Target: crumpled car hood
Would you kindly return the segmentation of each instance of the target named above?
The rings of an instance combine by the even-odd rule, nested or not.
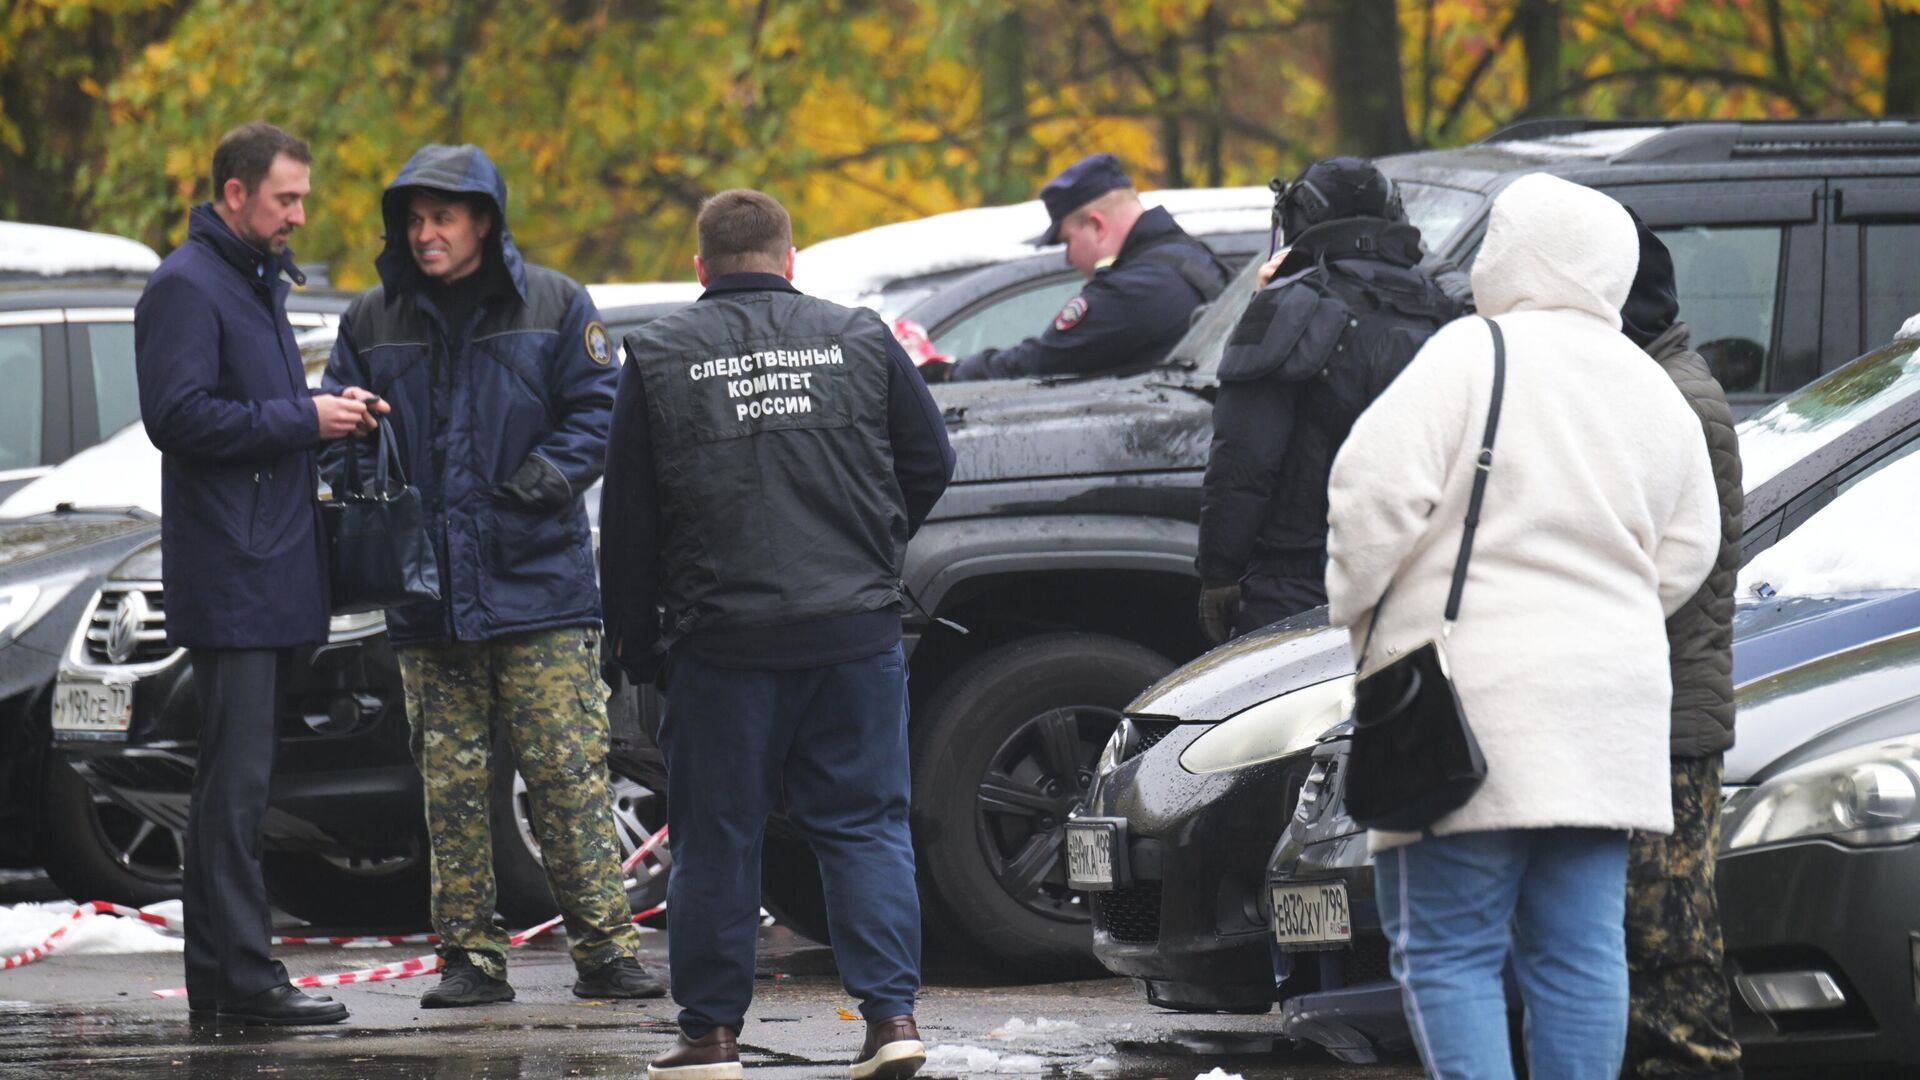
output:
[[[1177,387],[1169,377],[1148,375],[1119,379],[1096,379],[1045,384],[1028,381],[996,381],[935,386],[935,400],[942,408],[958,460],[955,483],[965,483],[1110,473],[1129,473],[1204,469],[1211,439],[1211,402],[1197,393]]]

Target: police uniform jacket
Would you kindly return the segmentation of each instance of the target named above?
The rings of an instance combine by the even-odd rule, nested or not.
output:
[[[952,381],[1054,375],[1077,375],[1147,366],[1163,358],[1185,333],[1194,309],[1218,296],[1229,275],[1204,245],[1181,229],[1164,207],[1146,210],[1136,221],[1113,263],[1098,270],[1082,291],[1067,302],[1042,334],[1005,349],[990,349],[958,361],[949,376]]]
[[[616,372],[611,342],[585,289],[556,271],[525,264],[507,229],[505,184],[491,162],[476,147],[431,146],[414,155],[389,186],[383,204],[388,243],[376,262],[382,283],[355,299],[344,317],[329,365],[327,385],[360,385],[387,399],[406,477],[420,489],[439,559],[443,600],[388,611],[389,632],[397,643],[437,640],[479,641],[538,629],[599,624],[600,612],[589,522],[582,496],[602,474]],[[406,188],[415,185],[484,195],[495,215],[481,269],[452,287],[488,290],[455,326],[406,246]],[[328,455],[329,480],[341,484],[343,460],[337,450]],[[522,496],[508,497],[500,489],[516,479]],[[371,455],[371,439],[355,441],[362,455]]]
[[[1222,356],[1214,415],[1214,436],[1203,488],[1197,568],[1207,586],[1229,585],[1248,575],[1320,579],[1326,552],[1328,472],[1355,419],[1408,363],[1429,336],[1457,314],[1458,307],[1417,264],[1422,259],[1418,229],[1376,218],[1352,218],[1323,224],[1301,233],[1272,281],[1249,306]]]
[[[724,667],[778,669],[818,666],[871,656],[898,643],[903,549],[952,476],[953,457],[938,410],[911,363],[878,316],[801,294],[777,274],[723,275],[695,304],[649,323],[625,337],[629,360],[621,374],[602,515],[608,639],[621,665],[636,679],[651,678],[668,649],[683,647],[704,662]]]
[[[286,312],[287,272],[298,278],[289,253],[268,257],[236,236],[208,203],[192,210],[187,242],[168,256],[150,278],[135,309],[135,353],[142,414],[148,436],[162,454],[162,540],[169,643],[180,648],[270,648],[325,641],[329,609],[323,535],[316,508],[315,452],[320,446],[318,419]]]

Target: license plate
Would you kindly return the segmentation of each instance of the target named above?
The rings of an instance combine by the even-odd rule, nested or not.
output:
[[[129,727],[133,710],[133,687],[131,683],[75,682],[62,681],[56,684],[52,713],[52,728],[66,737],[124,738]]]
[[[1121,828],[1118,822],[1106,820],[1068,822],[1066,833],[1066,847],[1069,884],[1071,888],[1084,891],[1108,891],[1115,888],[1119,876],[1116,867],[1119,860]]]
[[[1351,921],[1346,889],[1343,882],[1320,882],[1297,885],[1274,885],[1270,888],[1273,935],[1277,944],[1288,945],[1343,943],[1351,940]]]

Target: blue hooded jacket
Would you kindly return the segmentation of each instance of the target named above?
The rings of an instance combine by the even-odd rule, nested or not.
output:
[[[600,610],[588,518],[581,495],[602,475],[616,376],[611,344],[587,291],[561,273],[524,263],[508,228],[505,182],[487,156],[475,146],[429,145],[414,153],[382,196],[387,245],[375,261],[382,283],[354,300],[343,320],[326,375],[328,388],[360,385],[387,399],[405,474],[421,493],[439,555],[443,601],[388,611],[389,631],[395,643],[488,640],[512,633],[600,623]],[[461,325],[450,326],[409,248],[405,218],[414,187],[482,197],[493,217],[481,268],[452,288],[485,290]],[[342,455],[326,456],[329,482],[343,484]],[[370,464],[372,440],[358,440],[359,450]]]

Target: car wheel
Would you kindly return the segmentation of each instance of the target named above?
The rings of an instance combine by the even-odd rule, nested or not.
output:
[[[1159,654],[1121,638],[1087,633],[1058,633],[1025,638],[981,655],[957,671],[936,690],[914,732],[913,771],[915,845],[922,871],[929,943],[953,955],[986,957],[1001,970],[1040,979],[1099,972],[1091,953],[1090,919],[1084,895],[1068,889],[1064,856],[1065,820],[1085,800],[1094,764],[1129,700],[1175,665]]]
[[[183,835],[138,816],[92,788],[76,770],[63,760],[49,760],[43,798],[40,860],[49,877],[74,901],[101,900],[138,907],[181,896]]]
[[[262,872],[268,896],[274,906],[309,923],[323,927],[362,927],[409,931],[426,928],[429,922],[430,864],[423,834],[406,853],[382,856],[343,856],[291,851],[268,850],[262,853]]]
[[[817,860],[807,841],[785,823],[769,822],[762,848],[762,903],[777,925],[784,925],[798,934],[821,944],[830,944],[823,884]]]
[[[559,913],[544,871],[539,842],[533,831],[528,789],[517,769],[495,769],[492,826],[498,912],[516,929],[542,922]],[[665,822],[665,798],[639,782],[615,772],[608,777],[617,844],[622,863]],[[634,884],[628,891],[629,910],[638,913],[664,903],[672,863],[670,840],[661,844],[627,875]]]

